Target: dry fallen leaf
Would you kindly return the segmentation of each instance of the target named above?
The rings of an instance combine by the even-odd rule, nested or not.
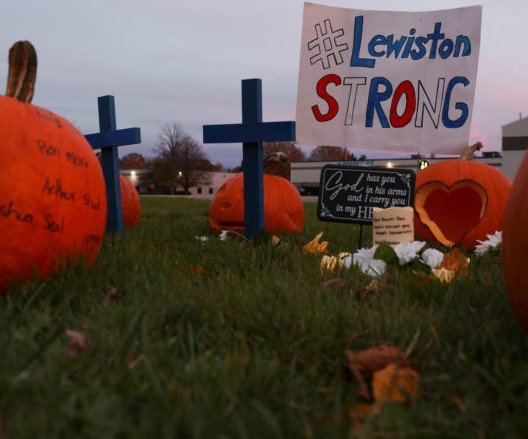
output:
[[[381,369],[392,363],[397,363],[403,365],[409,364],[404,353],[394,346],[379,345],[357,352],[349,350],[345,351],[348,361],[349,368],[356,368],[362,371],[373,372]]]
[[[434,277],[441,281],[441,282],[446,283],[451,282],[454,278],[456,274],[456,272],[451,270],[448,270],[444,268],[439,268],[441,269],[433,269],[431,270]]]
[[[90,347],[90,343],[85,335],[81,332],[69,329],[66,329],[65,332],[68,340],[67,341],[68,348],[67,349],[67,355],[71,357],[75,356],[80,353],[87,351]]]
[[[367,286],[358,290],[355,291],[355,294],[356,298],[362,298],[367,297],[380,292],[381,290],[381,285],[380,281],[376,278],[372,278]]]
[[[400,351],[397,347],[384,345],[379,345],[359,352],[355,352],[351,350],[346,350],[345,354],[348,360],[348,367],[351,372],[357,381],[358,387],[357,393],[359,397],[370,400],[371,396],[366,375],[370,375],[373,372],[383,368],[390,363],[398,362],[398,364],[407,365],[408,361],[405,356],[404,352]]]
[[[460,249],[456,248],[449,253],[444,254],[444,257],[439,267],[440,269],[444,269],[448,270],[453,271],[457,274],[464,275],[468,273],[468,267],[470,263],[470,259],[464,255]]]
[[[323,235],[323,232],[321,232],[315,236],[314,239],[307,244],[303,246],[302,250],[306,253],[309,253],[317,255],[326,253],[329,242],[325,241],[323,242],[319,242]]]
[[[275,235],[272,235],[271,238],[271,243],[273,246],[277,246],[282,241],[281,238]]]
[[[420,282],[424,283],[428,283],[432,280],[432,276],[428,274],[427,274],[411,269],[410,272],[413,276],[417,278]],[[434,270],[436,269],[431,269]]]
[[[381,411],[381,405],[377,404],[358,403],[353,407],[346,410],[347,418],[349,423],[356,427],[361,427],[369,417],[378,415]]]
[[[342,294],[346,293],[348,286],[347,282],[343,279],[339,278],[336,278],[328,280],[322,282],[321,286],[323,290],[330,291],[335,291]]]
[[[391,401],[402,402],[406,402],[412,397],[416,396],[418,392],[419,380],[419,374],[412,367],[401,367],[395,364],[391,363],[383,369],[378,371],[373,374],[372,386],[374,399],[378,402],[386,402]]]
[[[204,267],[200,264],[194,264],[192,265],[186,269],[186,273],[189,275],[205,275],[206,273],[206,271]]]
[[[119,290],[117,288],[113,287],[111,287],[108,292],[107,291],[106,298],[109,300],[115,300],[119,298],[120,296]]]

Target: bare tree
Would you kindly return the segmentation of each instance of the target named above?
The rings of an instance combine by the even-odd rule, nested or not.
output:
[[[153,165],[154,177],[158,184],[169,188],[172,193],[176,192],[178,187],[182,187],[184,192],[188,193],[190,187],[195,186],[199,183],[207,184],[207,171],[211,170],[212,166],[199,143],[194,139],[177,123],[164,125],[158,137],[158,141],[155,148],[156,156]]]
[[[346,147],[328,146],[324,145],[320,145],[315,148],[311,153],[307,161],[350,161],[356,159],[353,153],[349,152]]]
[[[264,156],[267,156],[275,152],[280,152],[284,153],[287,157],[289,162],[301,162],[306,160],[304,152],[292,142],[280,141],[282,142],[264,142]]]
[[[120,163],[120,169],[142,169],[146,168],[146,160],[144,156],[138,153],[129,153],[121,158]]]

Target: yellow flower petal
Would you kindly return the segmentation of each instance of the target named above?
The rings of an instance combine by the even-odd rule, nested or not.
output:
[[[326,253],[329,242],[323,241],[325,242],[320,242],[318,241],[322,238],[323,232],[321,232],[315,236],[314,239],[304,246],[303,247],[303,252],[307,253],[311,253],[316,255],[324,253]]]
[[[333,271],[337,268],[341,269],[345,266],[342,260],[335,256],[331,256],[323,255],[321,261],[320,267],[322,272],[324,270]]]
[[[439,268],[441,269],[432,269],[432,272],[433,276],[440,280],[442,282],[446,283],[450,282],[454,279],[456,272],[457,271],[450,270],[443,268]]]

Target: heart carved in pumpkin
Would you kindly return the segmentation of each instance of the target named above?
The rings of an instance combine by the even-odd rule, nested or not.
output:
[[[422,223],[426,225],[440,243],[446,246],[451,247],[462,241],[466,233],[473,229],[484,217],[487,205],[486,191],[472,180],[460,181],[449,187],[437,180],[424,185],[417,192],[415,198],[415,209]]]

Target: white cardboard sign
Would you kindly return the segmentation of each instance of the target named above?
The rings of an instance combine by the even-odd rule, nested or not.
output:
[[[407,243],[414,241],[414,209],[411,207],[394,207],[383,209],[374,207],[373,210],[373,244],[380,244],[384,242],[393,245]]]
[[[372,11],[338,8],[306,3],[304,9],[296,115],[296,143],[303,145],[331,145],[362,149],[374,149],[411,152],[425,154],[436,153],[457,154],[468,145],[476,82],[479,52],[482,6],[477,6],[426,12],[400,12]]]

